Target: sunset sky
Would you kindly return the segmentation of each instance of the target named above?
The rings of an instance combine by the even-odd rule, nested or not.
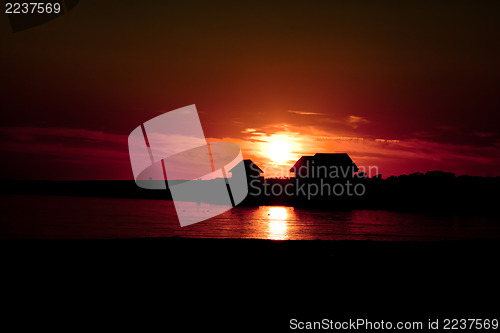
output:
[[[127,143],[129,133],[142,123],[169,110],[196,104],[204,132],[209,141],[227,141],[237,143],[242,149],[244,158],[251,158],[270,176],[287,169],[302,155],[311,155],[317,152],[347,152],[358,166],[376,166],[384,176],[439,170],[471,175],[500,176],[500,136],[498,132],[500,101],[500,1],[254,1],[243,3],[232,1],[199,2],[81,1],[75,8],[59,18],[29,30],[13,33],[4,14],[0,20],[1,56],[1,99],[2,119],[0,123],[1,178],[50,179],[132,179]]]

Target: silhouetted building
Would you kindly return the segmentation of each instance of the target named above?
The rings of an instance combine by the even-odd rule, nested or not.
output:
[[[295,178],[302,179],[341,179],[352,178],[355,172],[358,172],[358,168],[347,153],[317,153],[313,156],[302,156],[289,171],[294,174]]]
[[[248,189],[248,194],[244,200],[239,204],[240,206],[251,205],[260,205],[262,197],[260,194],[262,192],[264,177],[262,176],[263,172],[254,162],[249,159],[246,159],[239,163],[234,167],[230,170],[231,176],[229,183],[234,176],[236,179],[240,179],[242,172],[245,172]],[[244,167],[242,169],[242,163]]]
[[[250,181],[255,179],[259,179],[261,178],[264,171],[261,170],[252,160],[248,159],[244,160],[243,159],[244,168],[246,175],[247,181]],[[230,170],[231,173],[233,177],[238,176],[238,172],[241,172],[241,168],[234,167],[234,168]]]

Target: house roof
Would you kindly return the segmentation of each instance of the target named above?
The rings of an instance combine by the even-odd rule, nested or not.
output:
[[[303,166],[330,166],[345,167],[354,166],[354,170],[356,173],[359,169],[352,160],[347,153],[317,153],[313,156],[303,156],[293,165],[289,172],[295,172],[295,170]]]
[[[257,170],[261,173],[265,172],[259,168],[253,161],[249,159],[245,159],[244,161],[243,159],[244,166],[246,171],[247,170],[257,171]],[[234,167],[229,171],[233,172],[231,171],[235,168]]]

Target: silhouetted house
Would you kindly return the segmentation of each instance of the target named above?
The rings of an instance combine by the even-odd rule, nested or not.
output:
[[[248,182],[255,179],[260,179],[262,176],[263,172],[252,160],[248,159],[241,161],[240,163],[243,163],[246,176]],[[238,173],[242,171],[242,167],[241,169],[239,164],[238,165],[231,169],[230,171],[232,175],[232,177],[238,177],[239,175]]]
[[[332,179],[330,180],[352,178],[355,172],[358,172],[358,168],[347,153],[317,153],[313,156],[302,156],[289,171],[294,174],[295,178],[304,180],[323,179]]]
[[[245,172],[246,181],[248,186],[248,194],[244,200],[239,204],[240,206],[251,205],[258,205],[262,204],[261,199],[262,187],[264,183],[263,172],[252,160],[247,159],[239,163],[230,170],[231,175],[229,181],[231,184],[232,178],[236,177],[236,182],[240,183],[239,182],[240,177],[242,177],[242,173]]]

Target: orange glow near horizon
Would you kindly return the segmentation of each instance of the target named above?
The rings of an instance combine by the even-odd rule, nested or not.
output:
[[[420,138],[411,138],[403,139],[367,136],[360,135],[359,131],[334,131],[328,132],[313,126],[297,126],[290,123],[276,123],[257,128],[242,129],[243,137],[208,138],[209,141],[218,142],[223,141],[237,143],[242,149],[243,158],[250,159],[262,170],[264,178],[286,178],[291,176],[289,170],[301,156],[311,156],[317,153],[347,153],[357,166],[368,172],[369,178],[381,173],[385,178],[393,175],[410,174],[414,172],[425,172],[429,170],[448,170],[458,175],[467,174],[474,174],[471,170],[478,170],[480,166],[485,168],[490,163],[496,163],[498,156],[492,156],[494,150],[489,147],[477,147],[435,142]]]

